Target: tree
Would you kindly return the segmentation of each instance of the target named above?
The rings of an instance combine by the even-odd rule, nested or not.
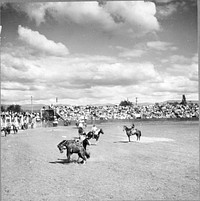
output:
[[[16,113],[22,112],[21,106],[19,105],[11,105],[7,107],[7,111],[18,112]]]
[[[127,100],[123,100],[125,101],[121,101],[119,105],[120,106],[133,106],[133,103]]]
[[[1,112],[5,112],[6,110],[5,106],[1,105]]]

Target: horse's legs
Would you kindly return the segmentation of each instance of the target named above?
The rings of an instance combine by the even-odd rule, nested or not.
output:
[[[138,131],[138,139],[140,142],[141,133],[142,132]]]
[[[128,135],[128,139],[130,143],[130,135]]]
[[[96,137],[96,145],[99,139],[100,135],[99,133]]]
[[[5,138],[7,135],[7,131],[8,130],[4,129]]]
[[[67,149],[67,162],[70,162],[70,158],[71,154],[70,149]]]
[[[79,151],[78,156],[83,159],[83,163],[86,162],[86,157],[84,153],[80,152]]]
[[[137,138],[137,142],[139,140],[139,136],[140,135],[136,134]]]

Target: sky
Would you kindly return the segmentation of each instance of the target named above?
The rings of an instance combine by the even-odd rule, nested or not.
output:
[[[169,100],[181,100],[184,93],[187,100],[198,100],[198,63],[197,0],[154,0],[150,1],[123,1],[59,2],[1,3],[1,104],[30,104],[32,96],[33,104],[56,104],[56,97],[59,104],[79,105],[98,104],[118,104],[123,100],[128,100],[135,103],[137,97],[138,104],[149,102],[154,103]]]

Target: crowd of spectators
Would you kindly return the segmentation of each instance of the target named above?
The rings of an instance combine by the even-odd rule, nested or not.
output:
[[[73,121],[78,122],[81,120],[87,121],[100,120],[112,120],[119,119],[123,120],[140,119],[190,119],[199,118],[199,104],[190,102],[186,104],[176,103],[167,103],[147,105],[139,105],[125,106],[115,105],[95,106],[91,105],[83,106],[75,106],[57,105],[53,105],[49,106],[49,109],[53,109],[53,119],[55,114],[57,114],[56,116],[65,121],[71,122]],[[34,128],[38,125],[42,126],[45,120],[41,113],[27,112],[18,112],[6,111],[1,113],[1,130],[8,127],[12,130],[14,127],[18,130],[24,130],[30,128]],[[57,122],[57,119],[53,120]]]
[[[21,112],[4,111],[6,112],[1,112],[1,130],[3,130],[6,128],[8,132],[9,135],[12,130],[16,130],[18,133],[18,130],[25,130],[29,128],[35,128],[38,121],[39,123],[40,119],[40,113]]]
[[[177,118],[199,118],[199,105],[196,103],[180,104],[182,103],[166,103],[160,104],[156,103],[151,105],[144,105],[122,106],[117,105],[103,106],[93,106],[89,105],[85,106],[77,106],[55,105],[51,105],[51,108],[55,109],[57,114],[58,114],[64,119],[71,121],[76,121],[80,119],[92,120],[96,120],[125,119],[151,119],[168,118],[166,119],[172,118],[176,119]]]

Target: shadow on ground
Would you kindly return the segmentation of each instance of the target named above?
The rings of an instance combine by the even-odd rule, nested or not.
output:
[[[55,164],[69,164],[74,163],[81,164],[84,162],[82,161],[78,161],[74,159],[71,159],[69,162],[68,159],[58,159],[57,161],[53,161],[48,163]]]
[[[112,143],[135,143],[135,141],[129,141],[131,142],[127,141],[116,141]]]

